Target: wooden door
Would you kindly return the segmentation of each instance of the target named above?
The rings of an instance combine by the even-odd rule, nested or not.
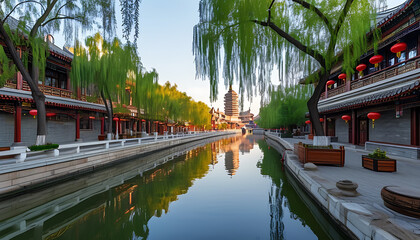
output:
[[[364,145],[367,140],[368,142],[368,120],[366,119],[360,119],[359,122],[359,145]]]

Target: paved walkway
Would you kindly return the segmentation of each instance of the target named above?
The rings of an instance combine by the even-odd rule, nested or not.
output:
[[[376,213],[377,219],[369,224],[376,224],[389,227],[391,225],[403,228],[403,230],[393,230],[397,232],[394,236],[403,239],[420,239],[420,219],[410,217],[400,214],[385,207],[381,198],[380,192],[383,187],[388,185],[413,187],[418,189],[420,182],[420,161],[390,155],[388,156],[397,160],[397,171],[392,173],[386,172],[375,172],[362,167],[362,163],[361,156],[369,153],[358,146],[342,143],[332,143],[333,147],[345,146],[345,167],[325,166],[318,166],[317,171],[305,171],[305,173],[327,190],[329,193],[346,202],[357,203],[369,210]],[[337,193],[339,192],[335,185],[337,181],[346,179],[356,182],[359,186],[357,190],[360,194],[358,197],[345,197]],[[291,149],[294,143],[302,142],[311,144],[313,140],[300,139],[282,138],[288,142]],[[380,222],[384,220],[387,224]],[[382,214],[382,218],[377,216]]]

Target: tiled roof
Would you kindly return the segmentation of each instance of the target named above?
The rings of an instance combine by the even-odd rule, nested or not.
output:
[[[358,105],[371,103],[380,102],[409,93],[416,89],[420,88],[420,69],[413,71],[384,80],[347,92],[320,101],[318,105],[319,112],[326,112],[344,108],[353,108]]]

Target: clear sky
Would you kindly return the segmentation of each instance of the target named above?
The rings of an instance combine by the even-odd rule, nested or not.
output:
[[[159,82],[162,84],[169,80],[172,84],[176,83],[181,91],[185,92],[197,101],[202,101],[206,103],[211,107],[219,108],[224,111],[223,97],[229,87],[224,86],[222,78],[219,87],[219,96],[216,102],[211,103],[209,99],[210,93],[208,80],[204,81],[195,77],[195,71],[194,58],[192,54],[193,27],[198,21],[198,10],[199,0],[142,0],[140,7],[140,36],[138,42],[139,53],[143,64],[148,70],[155,68],[159,74]],[[244,106],[244,111],[251,107],[251,111],[255,114],[259,113],[260,100],[259,96],[255,96],[252,103],[245,101]],[[121,17],[118,10],[117,20],[118,22],[117,35],[120,39],[122,35],[121,28]],[[404,2],[406,0],[388,0],[388,9]],[[278,83],[278,78],[276,74],[273,74],[272,82]],[[234,85],[232,89],[238,92],[238,85]],[[57,45],[61,47],[65,44],[57,41]]]

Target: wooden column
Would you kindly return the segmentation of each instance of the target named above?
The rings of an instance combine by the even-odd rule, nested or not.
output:
[[[356,110],[352,110],[352,117],[351,121],[352,127],[352,144],[356,145],[358,144],[357,131],[358,131],[357,126],[357,114]]]
[[[105,118],[103,116],[101,119],[101,135],[105,134],[104,133]]]
[[[16,103],[14,111],[14,142],[17,143],[21,142],[21,114],[22,108],[20,104],[21,103]]]
[[[80,139],[80,115],[77,111],[76,114],[76,141]]]
[[[327,115],[325,115],[324,114],[323,119],[324,117],[323,128],[325,135],[327,135]]]

